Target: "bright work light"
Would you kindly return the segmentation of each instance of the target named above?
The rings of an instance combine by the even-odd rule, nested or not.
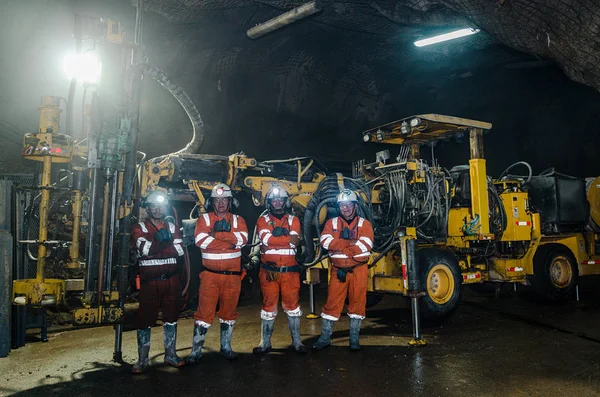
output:
[[[480,32],[480,29],[470,28],[467,28],[443,34],[420,40],[414,42],[414,46],[421,47],[445,41],[451,40],[462,37],[471,35]]]
[[[69,79],[76,78],[79,82],[95,84],[99,82],[101,71],[101,64],[95,53],[87,52],[78,55],[72,54],[66,56],[64,64],[64,70],[66,75]]]

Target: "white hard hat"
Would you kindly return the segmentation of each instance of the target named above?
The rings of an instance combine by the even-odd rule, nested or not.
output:
[[[266,197],[267,200],[271,200],[277,198],[289,198],[289,196],[286,190],[281,187],[277,185],[272,185],[272,186]]]
[[[230,198],[232,197],[232,193],[230,187],[223,183],[219,183],[213,187],[210,198],[215,198],[226,197]]]
[[[344,189],[338,194],[337,199],[337,203],[344,202],[358,202],[358,198],[356,193],[355,192],[348,189]]]
[[[158,190],[154,191],[152,191],[146,198],[144,202],[144,207],[148,205],[149,204],[155,204],[164,206],[168,206],[169,202],[167,194],[165,192]]]

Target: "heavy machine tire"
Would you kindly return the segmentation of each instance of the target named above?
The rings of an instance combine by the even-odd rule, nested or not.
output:
[[[418,251],[418,265],[420,273],[422,290],[427,294],[420,301],[420,311],[424,319],[430,321],[438,321],[447,317],[457,308],[461,295],[462,276],[458,262],[455,257],[451,252],[442,249],[434,248],[425,248]]]
[[[531,284],[536,293],[545,298],[555,301],[566,301],[572,294],[573,290],[577,284],[578,274],[578,270],[575,259],[571,253],[567,248],[557,244],[548,244],[540,247],[535,254],[533,261],[534,274],[531,278]]]
[[[383,299],[384,295],[385,294],[383,294],[368,292],[367,295],[366,308],[370,308],[376,305]]]

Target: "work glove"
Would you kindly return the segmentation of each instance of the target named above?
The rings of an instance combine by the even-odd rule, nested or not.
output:
[[[279,273],[277,272],[266,271],[266,277],[267,281],[272,282],[273,282],[277,281]],[[265,264],[269,267],[271,267],[276,268],[276,264],[272,262],[268,262]]]
[[[172,241],[172,235],[171,233],[168,229],[162,228],[161,229],[154,233],[154,239],[156,242],[167,243],[171,241]]]
[[[344,227],[340,234],[340,238],[348,240],[352,239],[351,238],[351,230],[346,227]]]
[[[267,271],[266,276],[267,281],[270,282],[274,282],[278,280],[278,274],[277,272],[273,272]]]
[[[214,232],[230,232],[231,230],[231,224],[224,219],[220,219],[222,220],[216,222],[214,228]]]
[[[298,235],[294,235],[290,236],[290,244],[295,245],[293,246],[298,247],[300,245],[300,241],[301,241]]]
[[[351,273],[353,272],[352,269],[348,270],[343,270],[345,269],[338,268],[337,271],[337,278],[338,278],[340,282],[346,282],[346,279],[347,273]]]
[[[223,225],[222,221],[224,220],[220,220],[216,221],[213,229],[213,233],[222,232]]]
[[[289,234],[289,230],[278,226],[274,228],[272,234],[275,237],[284,236],[288,236]]]

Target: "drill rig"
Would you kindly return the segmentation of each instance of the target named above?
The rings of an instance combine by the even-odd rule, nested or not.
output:
[[[173,155],[143,164],[142,193],[157,188],[161,181],[184,181],[189,189],[169,189],[171,197],[198,202],[201,212],[205,196],[216,183],[225,182],[234,190],[248,192],[256,206],[263,206],[265,196],[273,184],[283,186],[288,192],[295,214],[302,220],[304,248],[299,258],[306,268],[306,284],[319,283],[321,271],[330,268],[328,254],[319,248],[318,239],[325,220],[338,214],[335,202],[335,195],[345,187],[359,192],[359,214],[373,222],[375,233],[375,248],[369,260],[369,304],[374,304],[386,293],[400,294],[412,298],[414,316],[418,313],[429,319],[440,319],[452,313],[459,303],[462,284],[471,284],[511,282],[529,285],[545,297],[564,300],[574,290],[579,276],[600,273],[600,257],[597,253],[599,236],[588,225],[597,225],[600,220],[596,206],[600,183],[589,181],[587,196],[585,181],[555,173],[539,175],[513,176],[507,174],[510,168],[497,180],[487,175],[482,135],[493,127],[490,123],[436,114],[423,114],[396,121],[364,132],[363,142],[400,145],[399,155],[391,162],[388,150],[378,153],[376,162],[354,164],[352,177],[336,174],[330,175],[312,158],[260,161],[242,154],[227,156],[193,155]],[[421,148],[465,134],[469,140],[470,164],[446,169],[432,158],[430,163],[421,157]],[[260,261],[256,247],[250,255],[250,261]],[[187,234],[193,233],[194,219],[188,221]],[[588,217],[592,202],[592,220]]]
[[[26,159],[41,162],[41,184],[33,189],[40,192],[34,199],[26,215],[39,220],[39,234],[17,242],[38,265],[35,278],[13,280],[13,304],[19,307],[44,308],[52,306],[67,307],[72,311],[74,325],[114,324],[116,328],[115,361],[122,360],[121,343],[123,310],[129,265],[132,261],[130,253],[129,232],[131,228],[134,203],[134,188],[137,165],[137,135],[139,119],[139,104],[144,62],[141,45],[124,40],[125,35],[119,22],[98,18],[75,15],[75,35],[77,55],[91,57],[94,53],[102,63],[102,74],[94,81],[80,81],[85,87],[82,104],[82,130],[73,131],[73,104],[77,78],[72,77],[67,104],[67,134],[61,133],[59,124],[62,98],[53,96],[41,97],[39,131],[24,135],[21,155]],[[37,246],[37,257],[30,253],[33,246]],[[49,234],[57,237],[50,240]],[[86,98],[88,90],[92,94]]]
[[[419,243],[418,264],[426,314],[447,315],[457,306],[461,284],[514,282],[531,286],[539,294],[554,300],[565,300],[576,287],[579,276],[599,273],[599,239],[597,223],[597,178],[589,180],[586,194],[586,181],[550,171],[534,176],[529,165],[523,162],[513,164],[496,179],[487,175],[483,147],[483,132],[492,129],[489,123],[433,114],[424,114],[410,117],[363,132],[363,141],[404,145],[396,162],[387,165],[385,160],[362,166],[361,170],[366,179],[373,184],[372,202],[377,226],[387,226],[392,216],[392,225],[407,225],[407,230]],[[454,167],[449,170],[439,166],[433,158],[430,165],[420,158],[420,147],[465,134],[469,137],[470,160],[468,165]],[[522,176],[509,175],[508,171],[517,165],[526,165],[530,174]],[[376,290],[378,274],[389,275],[391,269],[376,265],[373,277]]]

